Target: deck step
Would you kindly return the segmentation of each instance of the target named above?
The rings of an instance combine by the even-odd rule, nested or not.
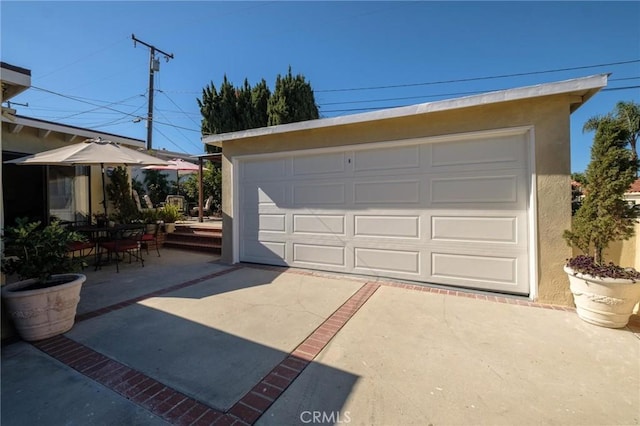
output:
[[[166,234],[166,238],[164,244],[167,247],[189,250],[200,251],[210,253],[221,254],[222,238],[222,230],[217,228],[211,228],[191,226],[186,226],[176,225],[175,231],[171,233]]]

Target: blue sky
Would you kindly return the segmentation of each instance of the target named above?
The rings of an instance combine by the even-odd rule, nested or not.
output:
[[[572,115],[572,171],[583,171],[588,161],[592,135],[580,131],[587,117],[610,112],[619,100],[640,102],[640,2],[178,2],[160,1],[130,2],[40,2],[3,0],[0,4],[1,22],[1,61],[32,70],[32,89],[11,100],[29,107],[14,105],[20,114],[146,140],[145,121],[134,122],[135,116],[146,117],[149,51],[145,46],[134,47],[130,34],[175,56],[167,63],[161,58],[161,72],[156,73],[153,148],[197,154],[203,152],[200,136],[200,114],[195,100],[210,81],[219,86],[224,74],[237,86],[247,78],[252,85],[264,78],[272,89],[277,73],[284,74],[289,66],[312,82],[323,118],[372,110],[462,96],[466,93],[510,88],[612,72],[610,85]],[[540,73],[513,77],[435,84],[421,84],[536,72]],[[393,88],[337,91],[332,90],[405,85]],[[586,68],[555,72],[541,72],[580,67]],[[630,63],[594,67],[622,62]]]

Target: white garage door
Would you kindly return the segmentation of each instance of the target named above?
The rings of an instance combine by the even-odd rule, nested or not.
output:
[[[245,157],[236,162],[239,225],[237,229],[240,261],[289,266],[379,276],[512,293],[527,294],[529,290],[528,230],[529,177],[528,166],[528,133],[521,131],[451,137],[446,140],[426,139],[344,147],[339,150],[290,151],[285,154]]]

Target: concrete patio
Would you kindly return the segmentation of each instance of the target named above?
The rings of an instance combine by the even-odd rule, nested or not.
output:
[[[231,266],[219,263],[210,255],[165,249],[159,259],[153,252],[145,257],[145,266],[122,264],[119,275],[110,266],[98,271],[87,270],[76,325],[65,335],[32,344],[20,342],[2,345],[2,425],[88,425],[225,424],[291,425],[300,424],[413,425],[521,424],[620,425],[640,424],[640,335],[635,325],[619,330],[604,329],[582,322],[571,309],[538,305],[520,299],[379,281],[375,279],[251,265]]]

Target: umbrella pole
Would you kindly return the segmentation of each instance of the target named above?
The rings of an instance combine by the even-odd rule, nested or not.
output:
[[[104,208],[104,212],[105,218],[106,220],[108,218],[107,211],[106,189],[105,178],[105,172],[104,163],[100,163],[101,169],[102,186],[103,194],[103,199],[102,203]]]

